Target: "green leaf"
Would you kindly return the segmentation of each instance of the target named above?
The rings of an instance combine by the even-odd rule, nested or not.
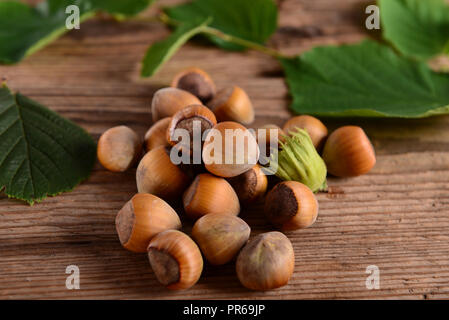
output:
[[[0,190],[4,190],[9,197],[20,199],[32,204],[36,201],[40,201],[49,195],[54,195],[71,190],[79,183],[90,175],[96,158],[96,146],[91,137],[80,127],[41,105],[18,93],[14,94],[5,86],[0,89]]]
[[[368,40],[359,44],[334,47],[319,47],[305,53],[300,57],[289,59],[280,59],[286,74],[288,83],[293,100],[291,109],[297,113],[325,116],[401,117],[406,118],[419,118],[438,114],[449,113],[449,74],[435,73],[423,62],[412,61],[398,55],[390,48],[373,41]]]
[[[213,20],[210,26],[227,34],[260,44],[264,44],[275,31],[277,27],[277,8],[273,0],[196,0],[192,2],[174,7],[166,8],[165,12],[170,18],[184,23],[189,22],[200,21],[212,16]],[[232,50],[242,50],[246,48],[226,41],[212,35],[206,35],[212,42],[222,48]]]
[[[160,68],[163,64],[171,58],[182,45],[186,43],[189,39],[202,32],[203,28],[209,24],[212,19],[208,18],[200,22],[186,23],[179,26],[176,29],[169,37],[161,41],[155,43],[150,46],[143,60],[143,64],[141,72],[141,77],[146,77],[154,75]]]
[[[151,4],[156,0],[90,0],[95,10],[104,11],[112,15],[125,18],[126,17],[134,16],[147,8]],[[75,0],[74,2],[85,1],[87,0]]]
[[[35,52],[56,39],[69,30],[66,27],[66,19],[70,16],[65,12],[68,5],[77,5],[80,10],[80,22],[92,17],[97,11],[104,11],[114,15],[120,18],[136,14],[146,8],[153,0],[53,0],[48,0],[38,4],[35,8],[17,1],[8,1],[0,2],[0,63],[14,63]]]
[[[449,4],[443,0],[379,0],[383,37],[394,45],[399,51],[405,55],[420,59],[429,59],[437,55],[444,54],[449,54]]]

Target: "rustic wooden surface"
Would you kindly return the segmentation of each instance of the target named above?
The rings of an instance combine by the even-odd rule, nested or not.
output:
[[[376,149],[378,164],[369,175],[351,179],[329,179],[331,193],[318,195],[321,208],[317,222],[310,229],[287,233],[295,248],[296,264],[293,277],[287,287],[267,292],[249,292],[238,283],[233,264],[217,268],[207,266],[199,283],[189,291],[171,292],[158,285],[144,254],[134,254],[122,249],[115,232],[114,221],[116,213],[136,191],[133,170],[124,174],[109,173],[97,165],[90,179],[70,193],[48,199],[31,207],[0,194],[0,299],[79,298],[195,299],[250,298],[265,299],[342,298],[399,298],[424,299],[449,298],[449,116],[422,120],[323,120],[332,129],[343,124],[361,125],[372,139]],[[256,126],[268,123],[283,124],[289,116],[287,91],[278,62],[257,52],[233,53],[198,44],[188,44],[153,78],[146,80],[139,79],[139,64],[148,44],[167,35],[168,31],[158,23],[118,22],[98,19],[84,23],[79,31],[72,32],[18,65],[0,67],[0,77],[6,77],[11,88],[30,96],[83,126],[96,138],[109,127],[124,124],[129,125],[143,135],[151,123],[149,104],[155,90],[168,84],[174,73],[185,67],[196,65],[209,71],[219,87],[235,83],[246,89],[253,100],[257,111]],[[361,26],[364,8],[371,1],[281,0],[280,28],[269,44],[287,53],[299,53],[316,45],[354,42],[366,36]],[[240,213],[253,227],[253,235],[271,229],[262,216],[262,205],[257,205]],[[81,290],[67,290],[65,286],[67,265],[78,265],[81,273]],[[367,290],[365,268],[376,264],[380,270],[380,290]]]

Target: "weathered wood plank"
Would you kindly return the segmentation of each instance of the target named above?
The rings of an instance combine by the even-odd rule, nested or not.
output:
[[[192,298],[277,298],[290,299],[315,298],[409,298],[414,299],[449,298],[449,116],[428,119],[405,121],[397,120],[323,119],[331,129],[344,124],[362,125],[372,139],[378,155],[378,164],[369,175],[352,179],[329,179],[330,193],[318,195],[320,206],[319,218],[312,228],[287,234],[294,244],[296,259],[295,274],[287,287],[265,293],[251,292],[241,287],[235,275],[233,266],[207,267],[201,280],[194,288],[185,292],[172,292],[162,289],[155,278],[144,255],[133,254],[122,249],[114,230],[115,214],[135,192],[134,170],[124,174],[109,173],[97,165],[91,178],[71,192],[30,207],[0,195],[0,298],[150,298],[169,299]],[[96,138],[107,128],[121,124],[129,125],[143,135],[151,123],[149,111],[150,99],[155,90],[169,83],[173,74],[184,67],[196,65],[209,71],[219,87],[235,83],[246,89],[253,100],[257,111],[256,126],[269,122],[281,125],[290,115],[288,110],[289,98],[279,65],[275,60],[255,52],[241,53],[224,52],[211,47],[188,44],[153,79],[139,79],[139,63],[149,43],[168,35],[168,30],[156,23],[127,22],[122,24],[106,20],[93,20],[83,24],[80,31],[70,33],[20,64],[13,66],[0,66],[0,77],[6,77],[10,87],[30,96],[83,126]],[[333,44],[358,41],[367,35],[361,29],[364,6],[370,1],[286,0],[281,2],[280,29],[269,43],[288,54],[299,53],[319,44]],[[240,215],[252,225],[254,235],[271,229],[262,216],[262,204],[245,210]],[[81,290],[66,290],[65,285],[65,267],[71,264],[79,265],[81,273]],[[381,276],[380,290],[367,290],[365,268],[373,264],[380,268]]]

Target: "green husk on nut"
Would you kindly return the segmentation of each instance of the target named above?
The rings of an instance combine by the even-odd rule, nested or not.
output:
[[[283,180],[290,181],[297,181],[302,183],[309,187],[314,192],[322,191],[327,189],[326,177],[327,175],[327,169],[324,161],[317,152],[309,135],[304,129],[297,129],[294,133],[290,132],[290,136],[285,136],[285,142],[280,142],[280,151],[271,154],[270,165],[269,171]]]

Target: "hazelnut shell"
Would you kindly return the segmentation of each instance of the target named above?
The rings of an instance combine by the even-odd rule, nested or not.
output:
[[[244,124],[251,124],[255,118],[255,112],[251,100],[245,91],[241,88],[237,86],[232,86],[219,91],[214,98],[207,104],[214,112],[219,122],[220,121],[235,121]]]
[[[138,166],[136,173],[136,180],[137,188],[139,193],[150,193],[169,201],[178,199],[189,185],[191,178],[179,167],[173,164],[170,159],[169,152],[165,147],[161,146],[151,150],[143,157]]]
[[[241,203],[245,204],[249,204],[254,202],[261,198],[265,193],[267,189],[268,181],[267,177],[260,165],[257,165],[249,170],[235,177],[227,179],[234,189],[238,196]]]
[[[197,104],[201,104],[201,101],[197,97],[186,91],[176,88],[169,87],[167,88],[163,88],[158,90],[153,96],[151,107],[153,122],[157,122],[157,121],[166,117],[171,117],[178,111],[190,105]]]
[[[291,242],[284,234],[277,231],[260,234],[249,241],[247,245],[242,249],[238,256],[236,264],[236,271],[239,279],[244,287],[254,290],[268,290],[278,288],[287,284],[293,273],[295,260],[293,248]]]
[[[188,131],[190,138],[190,148],[194,147],[193,146],[193,141],[194,125],[195,121],[199,121],[201,128],[201,135],[198,139],[202,139],[202,133],[206,130],[213,128],[217,123],[216,118],[212,111],[206,107],[202,105],[191,105],[179,111],[172,117],[170,122],[167,128],[166,134],[166,138],[169,143],[174,146],[179,142],[175,134],[175,129],[184,129]]]
[[[134,252],[145,252],[150,241],[154,236],[163,231],[171,229],[181,229],[181,222],[176,212],[163,200],[153,195],[141,193],[136,195],[124,205],[117,215],[115,220],[117,232],[122,246],[127,249]]]
[[[216,87],[213,81],[209,75],[203,70],[195,67],[191,67],[184,70],[178,73],[174,78],[171,84],[172,87],[176,87],[183,90],[187,91],[198,97],[204,104],[210,100],[215,96],[216,92]]]
[[[241,248],[245,245],[249,238],[251,229],[246,222],[236,216],[223,214],[208,214],[198,219],[193,227],[192,232],[192,236],[199,246],[207,261],[213,265],[222,265],[229,262],[237,255]]]
[[[338,129],[331,134],[326,142],[323,151],[323,158],[327,166],[328,172],[337,177],[350,177],[362,175],[367,173],[373,168],[376,163],[376,158],[374,149],[369,139],[361,127],[354,126],[345,126]]]
[[[157,121],[146,133],[144,139],[144,143],[146,152],[150,151],[155,148],[161,146],[170,146],[166,138],[167,129],[171,121],[171,117],[167,117]]]
[[[126,126],[118,126],[109,129],[103,133],[98,142],[97,149],[97,156],[99,161],[107,170],[115,172],[123,172],[127,170],[135,164],[141,155],[142,151],[142,144],[140,139],[136,133],[133,130]]]
[[[260,150],[264,146],[266,151],[266,156],[270,156],[270,148],[271,144],[275,145],[277,144],[279,149],[280,142],[284,142],[285,140],[284,135],[285,137],[285,132],[281,128],[276,125],[272,124],[268,124],[261,127],[256,130],[256,137]],[[277,137],[275,137],[274,133],[277,133]],[[271,143],[271,138],[273,140]]]
[[[240,211],[240,206],[238,197],[231,185],[224,179],[207,173],[206,173],[198,175],[194,180],[190,186],[185,192],[183,196],[183,202],[186,215],[191,218],[196,219],[207,214],[217,213],[222,214],[238,215]]]
[[[283,181],[285,182],[278,183],[267,195],[265,202],[265,214],[268,220],[274,225],[278,227],[283,231],[289,231],[309,227],[315,222],[318,214],[319,206],[315,196],[311,190],[304,184],[294,181]]]
[[[321,149],[328,134],[328,130],[326,126],[318,119],[314,117],[307,115],[302,115],[294,117],[289,120],[284,124],[283,131],[288,134],[295,132],[297,128],[303,129],[307,131],[314,145],[317,150],[321,150]]]
[[[160,233],[152,239],[148,247],[148,257],[152,268],[159,282],[168,288],[174,290],[181,290],[191,288],[199,279],[203,269],[203,261],[200,250],[194,241],[188,235],[176,230],[169,230]]]
[[[219,123],[209,132],[205,139],[202,156],[205,167],[208,171],[218,176],[228,178],[237,176],[247,171],[256,165],[258,162],[260,151],[256,140],[252,133],[239,123],[227,121]]]

